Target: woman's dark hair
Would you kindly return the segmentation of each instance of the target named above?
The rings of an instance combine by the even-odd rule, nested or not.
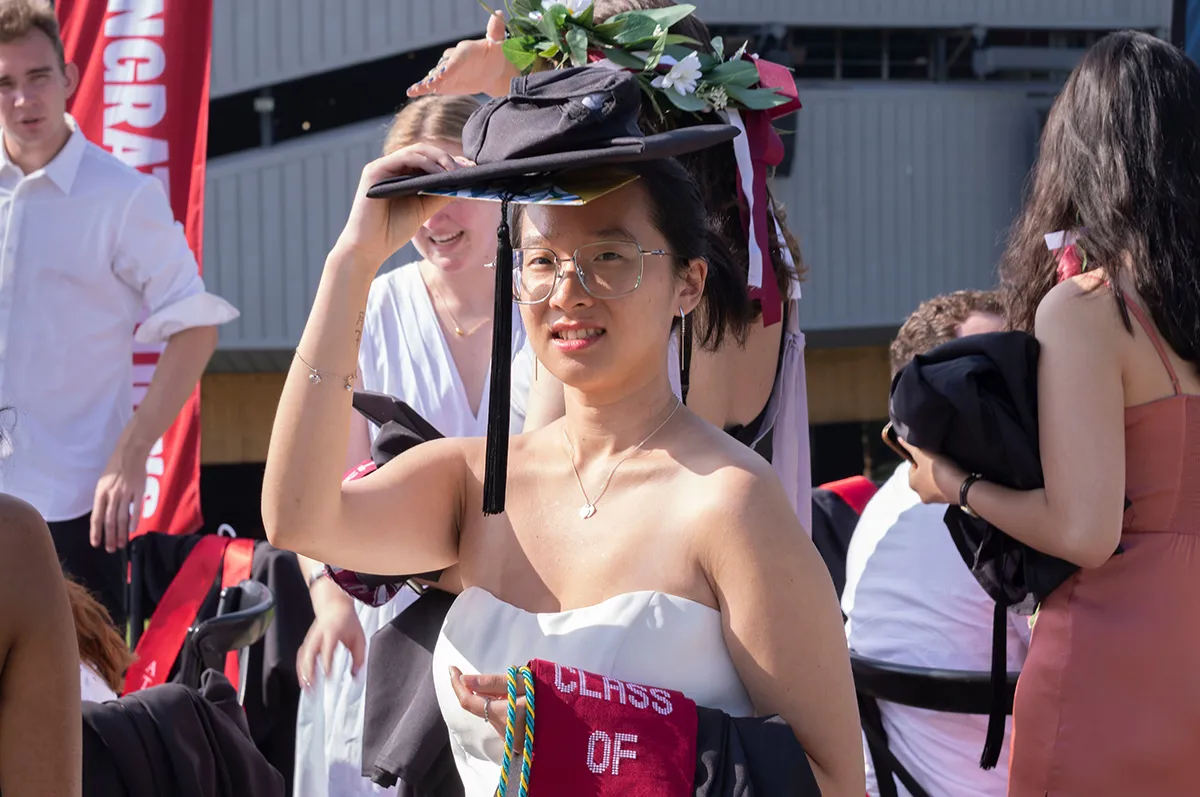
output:
[[[729,265],[744,285],[748,276],[749,250],[746,232],[742,221],[747,204],[739,198],[736,160],[732,146],[717,146],[682,156],[678,160],[692,177],[702,197],[709,218],[708,225],[722,240],[731,257]],[[771,241],[769,252],[781,295],[787,297],[792,279],[803,279],[804,273],[798,243],[787,226],[784,208],[774,201],[768,189],[768,200],[774,208],[795,268],[789,268],[774,232],[768,233]],[[700,118],[692,114],[672,113],[661,119],[651,104],[644,101],[638,122],[645,133],[656,133],[693,124],[723,121],[713,114]],[[663,8],[678,5],[672,0],[595,0],[594,13],[597,23],[623,12]],[[688,36],[701,43],[700,51],[711,54],[711,35],[706,25],[693,13],[670,28],[671,33]],[[726,267],[724,263],[710,262],[709,280],[725,281],[714,273],[714,269]]]
[[[1032,332],[1037,306],[1056,283],[1055,255],[1047,250],[1043,235],[1060,230],[1079,228],[1079,245],[1090,263],[1104,268],[1115,284],[1132,286],[1148,309],[1159,331],[1179,357],[1200,365],[1200,133],[1200,71],[1180,50],[1147,34],[1125,31],[1107,35],[1086,52],[1049,112],[1026,200],[1001,261],[1002,286],[1011,327]],[[1126,328],[1132,329],[1121,292],[1113,291]]]
[[[708,273],[700,305],[693,315],[692,333],[696,344],[711,351],[719,348],[728,334],[740,343],[744,341],[750,324],[757,315],[749,296],[743,272],[739,272],[721,235],[709,227],[710,221],[697,186],[685,168],[673,159],[640,162],[632,167],[646,196],[652,225],[663,235],[671,252],[677,256],[676,272],[685,272],[688,259],[703,258],[709,263]],[[521,205],[512,205],[512,238],[519,241],[524,212]]]

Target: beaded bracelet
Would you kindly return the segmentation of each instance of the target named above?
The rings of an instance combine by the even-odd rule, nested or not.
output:
[[[517,696],[516,691],[517,679],[519,675],[524,683],[526,700],[524,741],[521,759],[521,768],[518,792],[518,797],[527,797],[533,756],[534,727],[535,719],[534,696],[534,681],[532,671],[528,666],[519,667],[509,667],[507,674],[507,709],[505,742],[500,780],[495,793],[495,797],[505,797],[508,790],[508,772],[514,748],[514,732]]]
[[[316,369],[304,359],[297,349],[295,353],[296,358],[310,371],[309,380],[312,385],[319,385],[324,377],[328,376],[336,379],[344,381],[344,389],[348,392],[354,392],[353,381],[358,372],[356,371],[348,376],[334,374]]]

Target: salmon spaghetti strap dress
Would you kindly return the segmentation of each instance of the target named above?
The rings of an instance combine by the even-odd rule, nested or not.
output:
[[[1148,333],[1171,377],[1175,395],[1125,410],[1127,500],[1121,544],[1124,550],[1099,568],[1078,572],[1043,602],[1034,625],[1030,649],[1016,690],[1009,788],[1009,797],[1169,797],[1200,794],[1200,396],[1183,394],[1160,337],[1141,309],[1128,301],[1129,310]]]

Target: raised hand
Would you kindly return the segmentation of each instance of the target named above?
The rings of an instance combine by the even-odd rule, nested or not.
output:
[[[418,194],[395,199],[372,199],[365,196],[372,185],[387,178],[417,173],[437,173],[456,170],[470,161],[458,159],[430,144],[418,143],[397,150],[369,163],[363,170],[347,222],[335,246],[336,251],[352,255],[374,270],[413,237],[422,224],[452,200],[446,197],[428,196]]]
[[[417,97],[432,94],[454,95],[483,93],[493,97],[506,96],[512,79],[521,75],[516,68],[504,55],[502,47],[505,37],[505,24],[502,12],[498,11],[490,17],[484,39],[462,41],[445,51],[438,63],[424,79],[407,90],[408,97]]]

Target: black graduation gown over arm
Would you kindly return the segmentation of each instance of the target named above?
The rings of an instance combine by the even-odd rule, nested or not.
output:
[[[83,702],[83,765],[84,797],[284,797],[284,777],[272,767],[254,745],[235,692],[223,674],[210,670],[204,675],[201,691],[176,684],[159,685],[107,703]]]

